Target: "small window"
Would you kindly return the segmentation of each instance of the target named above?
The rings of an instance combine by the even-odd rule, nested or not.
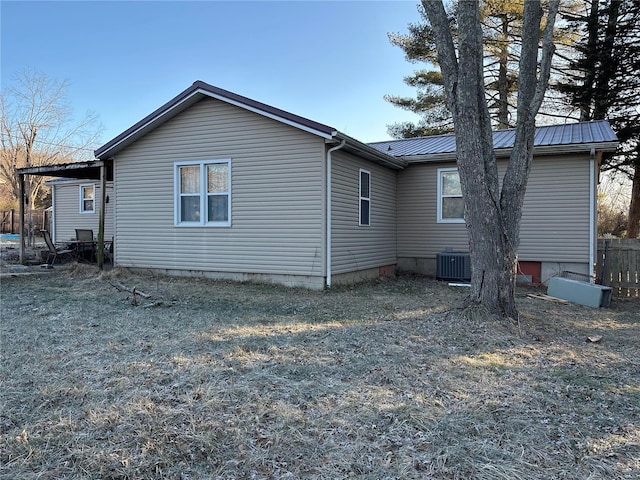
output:
[[[371,203],[370,199],[371,183],[371,177],[370,172],[361,169],[359,173],[360,180],[359,181],[359,226],[370,226],[370,215]]]
[[[437,221],[440,223],[464,223],[464,206],[459,174],[457,168],[443,168],[438,170],[438,192]]]
[[[95,185],[91,184],[92,185],[81,185],[80,188],[79,201],[80,199],[80,213],[95,213]]]
[[[196,162],[176,162],[175,167],[175,225],[188,226],[230,226],[230,159]]]

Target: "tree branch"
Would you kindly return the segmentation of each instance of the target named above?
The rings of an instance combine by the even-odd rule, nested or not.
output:
[[[545,93],[549,82],[552,57],[555,51],[555,46],[553,43],[553,33],[555,24],[555,20],[559,6],[559,0],[550,0],[548,10],[547,19],[544,31],[542,49],[542,56],[540,62],[540,72],[536,88],[535,94],[532,101],[531,108],[532,114],[535,116],[539,110],[544,98]]]

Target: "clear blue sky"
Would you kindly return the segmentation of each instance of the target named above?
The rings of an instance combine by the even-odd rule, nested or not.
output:
[[[70,102],[80,117],[88,110],[98,114],[105,129],[101,139],[105,143],[198,80],[214,85],[331,126],[361,141],[387,140],[386,125],[405,120],[415,120],[415,116],[391,105],[382,98],[386,94],[413,95],[414,91],[401,80],[417,67],[405,61],[403,52],[389,43],[387,32],[405,32],[408,23],[418,21],[417,0],[404,1],[222,2],[211,1],[43,2],[2,0],[0,4],[1,26],[1,82],[3,88],[10,85],[15,74],[29,67],[58,80],[68,79]]]

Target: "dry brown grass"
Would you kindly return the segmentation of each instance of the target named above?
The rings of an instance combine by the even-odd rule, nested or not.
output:
[[[640,303],[616,302],[613,309],[597,310],[521,297],[523,337],[496,324],[466,322],[442,312],[461,300],[463,292],[424,278],[401,278],[320,292],[259,285],[129,274],[118,270],[101,275],[90,266],[59,268],[45,277],[19,277],[2,279],[2,341],[0,407],[0,477],[8,479],[346,479],[640,479]],[[118,292],[108,283],[116,280],[154,295],[132,307],[130,294]],[[588,335],[603,335],[600,343],[586,343]]]

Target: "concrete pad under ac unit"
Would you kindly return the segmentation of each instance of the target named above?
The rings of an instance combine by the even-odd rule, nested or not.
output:
[[[611,287],[600,285],[559,277],[554,277],[549,280],[547,295],[571,301],[570,302],[595,308],[604,307],[609,307],[611,300],[612,291]]]

